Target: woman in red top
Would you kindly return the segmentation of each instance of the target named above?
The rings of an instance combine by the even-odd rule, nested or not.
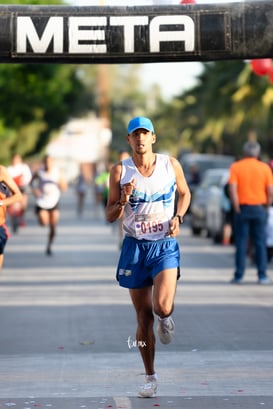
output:
[[[2,268],[4,255],[4,250],[7,240],[9,236],[8,230],[6,224],[6,207],[16,202],[22,201],[22,194],[19,189],[17,185],[13,179],[9,174],[5,167],[0,165],[0,269]]]

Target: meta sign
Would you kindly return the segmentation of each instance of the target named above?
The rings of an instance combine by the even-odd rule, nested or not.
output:
[[[50,44],[52,44],[51,51],[54,55],[66,53],[73,55],[103,55],[116,53],[132,54],[137,52],[138,44],[142,43],[143,47],[143,52],[156,53],[160,52],[160,45],[163,43],[175,43],[180,45],[181,50],[182,44],[185,52],[194,52],[195,36],[194,23],[193,19],[188,16],[172,15],[174,16],[160,16],[154,17],[150,22],[148,16],[122,16],[118,17],[112,16],[107,17],[101,16],[96,17],[78,16],[70,16],[66,18],[58,16],[45,18],[43,29],[39,36],[37,32],[38,25],[37,22],[41,22],[41,18],[22,16],[17,16],[16,43],[16,52],[19,54],[27,54],[29,44],[29,50],[35,54],[46,54],[50,48]],[[161,27],[172,28],[172,31],[161,31]],[[144,30],[148,30],[149,38],[146,37]]]
[[[13,63],[20,62],[131,63],[187,61],[207,61],[211,60],[273,57],[273,1],[246,1],[235,3],[192,5],[131,7],[78,7],[56,6],[0,6],[0,62]]]

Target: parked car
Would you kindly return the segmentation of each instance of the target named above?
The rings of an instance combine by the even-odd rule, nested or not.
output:
[[[224,218],[223,199],[224,191],[229,175],[229,169],[223,168],[211,169],[205,171],[203,179],[200,185],[196,188],[192,198],[191,209],[191,216],[190,221],[192,233],[195,235],[200,235],[203,231],[209,236],[213,238],[214,242],[220,242],[223,237]]]
[[[192,209],[192,204],[195,191],[197,187],[201,184],[204,177],[205,173],[208,169],[221,168],[229,169],[232,162],[236,159],[230,155],[226,155],[195,153],[191,153],[187,152],[179,156],[179,160],[183,168],[186,179],[192,194],[192,198],[190,206],[188,210],[188,214],[190,214]],[[196,225],[192,226],[193,234],[199,234],[203,228],[203,224],[200,228],[196,221]],[[194,168],[198,170],[198,177],[194,177],[195,180],[193,184],[192,171]]]
[[[192,191],[194,191],[196,187],[201,183],[204,177],[205,171],[209,169],[222,168],[229,169],[230,165],[236,159],[230,155],[206,154],[190,153],[180,154],[179,160],[183,167],[185,177]],[[199,172],[199,179],[198,183],[191,183],[191,171],[193,168],[197,168]]]

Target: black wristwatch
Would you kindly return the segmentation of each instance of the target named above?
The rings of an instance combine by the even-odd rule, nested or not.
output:
[[[177,214],[176,215],[175,217],[177,217],[180,225],[181,224],[183,223],[183,217],[181,215]]]

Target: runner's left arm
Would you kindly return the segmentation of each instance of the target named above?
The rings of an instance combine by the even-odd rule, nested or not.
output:
[[[4,206],[8,206],[12,204],[17,202],[21,202],[23,198],[22,193],[21,193],[19,188],[4,166],[0,166],[0,181],[4,183],[8,188],[11,194],[9,196],[2,200]]]

